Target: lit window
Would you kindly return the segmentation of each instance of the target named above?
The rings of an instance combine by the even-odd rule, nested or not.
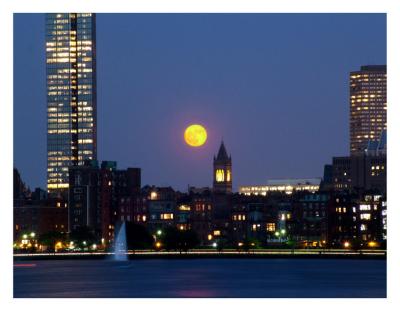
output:
[[[190,211],[190,206],[186,205],[181,205],[180,207],[179,205],[179,210],[182,211]]]
[[[224,180],[224,170],[222,169],[217,169],[216,172],[216,181],[219,182],[223,182]]]
[[[164,213],[166,214],[161,214],[161,219],[166,220],[174,219],[173,218],[173,214],[171,213]]]
[[[266,226],[266,230],[270,232],[272,232],[276,230],[275,223],[267,223]]]
[[[230,170],[227,170],[227,180],[228,182],[231,181],[231,174]]]
[[[366,231],[367,230],[367,226],[365,224],[361,224],[360,229],[362,231]]]
[[[371,214],[367,213],[363,214],[360,214],[360,219],[369,220],[371,219]]]
[[[360,210],[362,211],[371,210],[371,206],[370,205],[362,204],[360,206]]]

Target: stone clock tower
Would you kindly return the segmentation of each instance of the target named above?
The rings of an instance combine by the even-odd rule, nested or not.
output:
[[[217,157],[214,156],[213,165],[213,188],[214,192],[223,193],[232,193],[232,163],[231,158],[227,153],[223,141],[222,141],[219,149]]]

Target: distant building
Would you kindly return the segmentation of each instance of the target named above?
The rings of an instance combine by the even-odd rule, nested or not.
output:
[[[323,177],[321,181],[319,190],[326,191],[332,190],[333,188],[333,168],[332,164],[328,164],[324,166],[324,173]]]
[[[198,193],[195,192],[190,194],[191,218],[191,226],[193,230],[197,233],[203,245],[210,245],[213,238],[213,232],[214,216],[213,209],[214,211],[213,199],[211,191],[204,191],[206,192]],[[217,232],[218,236],[220,236],[221,232]]]
[[[241,195],[233,199],[230,218],[230,227],[229,240],[233,241],[233,245],[236,247],[250,239],[255,239],[264,243],[269,238],[275,238],[275,232],[278,231],[279,222],[277,210],[263,197],[251,197],[253,198]]]
[[[338,191],[348,189],[371,190],[377,189],[382,193],[386,193],[386,156],[372,156],[360,155],[362,156],[342,157],[333,157],[333,167],[334,189]]]
[[[191,196],[186,194],[181,196],[177,199],[177,201],[175,215],[175,226],[180,230],[187,230],[192,229],[192,213]]]
[[[44,201],[48,198],[47,193],[45,190],[38,187],[31,193],[31,200],[34,201]]]
[[[42,205],[26,205],[18,207],[14,207],[13,211],[14,213],[14,240],[17,240],[21,235],[33,232],[38,237],[43,234],[53,231],[62,232],[68,232],[68,209],[65,205],[61,205],[58,207]]]
[[[188,188],[188,192],[189,194],[192,193],[200,194],[206,192],[211,192],[211,188],[209,187],[197,187],[189,186]]]
[[[177,199],[176,192],[170,187],[152,187],[147,190],[146,189],[147,195],[148,214],[147,227],[150,232],[155,234],[157,231],[170,226],[175,226],[175,216]]]
[[[18,170],[19,169],[14,168],[13,171],[13,193],[14,205],[23,205],[26,199],[31,195],[29,190],[23,181]]]
[[[328,210],[330,199],[330,195],[327,193],[317,193],[307,194],[301,196],[295,201],[293,209],[293,215],[294,227],[292,233],[298,243],[306,247],[324,247],[326,244],[328,227],[327,229]]]
[[[47,88],[47,189],[50,195],[58,196],[67,194],[69,185],[68,170],[69,166],[83,165],[85,160],[95,160],[97,156],[97,113],[96,53],[96,23],[95,14],[87,13],[47,13],[46,18],[46,66]]]
[[[243,186],[239,186],[239,193],[247,195],[260,195],[265,196],[272,192],[284,192],[287,194],[291,194],[295,191],[307,191],[314,192],[318,191],[321,183],[321,178],[311,178],[309,179],[282,179],[268,180],[265,185]]]
[[[16,199],[20,199],[22,198],[25,187],[25,186],[21,178],[19,171],[15,168],[13,170],[13,184],[14,182],[13,189],[13,196],[14,200]]]
[[[226,149],[222,141],[216,158],[214,155],[213,166],[213,191],[219,193],[232,193],[232,161],[230,156],[228,156]]]
[[[71,166],[69,169],[69,222],[69,231],[73,231],[81,227],[90,227],[98,230],[101,226],[101,221],[98,198],[99,200],[99,170],[97,161],[93,160],[94,161],[86,161],[85,165],[77,166]]]
[[[372,192],[359,195],[354,193],[346,192],[336,192],[332,197],[332,203],[329,208],[328,227],[328,245],[336,247],[374,247],[386,241],[386,200],[384,196]]]
[[[386,65],[371,65],[367,66],[361,66],[360,71],[355,71],[350,73],[350,155],[362,154],[366,148],[369,140],[378,140],[383,130],[387,129],[387,118],[386,114],[387,104],[387,82]]]
[[[339,191],[348,189],[369,190],[379,190],[382,194],[386,193],[387,183],[386,174],[387,170],[386,165],[386,131],[383,131],[379,140],[369,140],[366,148],[363,153],[353,155],[346,157],[334,157],[332,161],[333,177],[333,185],[335,190]]]
[[[125,221],[133,221],[135,216],[134,211],[135,204],[140,196],[141,178],[140,168],[129,168],[125,170],[117,170],[117,163],[114,161],[102,161],[100,168],[97,161],[93,160],[91,161],[85,161],[84,165],[76,166],[70,166],[69,171],[69,232],[81,227],[88,227],[92,229],[98,237],[104,239],[105,243],[111,243],[114,237],[114,231],[118,222]]]

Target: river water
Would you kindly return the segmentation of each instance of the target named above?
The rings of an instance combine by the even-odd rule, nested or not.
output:
[[[283,259],[273,258],[251,259],[229,259],[216,258],[212,259],[141,259],[122,262],[107,260],[48,260],[15,262],[14,273],[14,297],[86,297],[131,298],[170,297],[177,298],[218,297],[289,298],[300,297],[304,298],[325,297],[362,297],[381,298],[386,297],[386,260],[330,259]]]

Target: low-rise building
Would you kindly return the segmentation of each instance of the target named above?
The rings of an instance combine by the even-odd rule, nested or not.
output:
[[[23,234],[34,232],[37,238],[38,237],[43,234],[54,231],[61,232],[68,232],[68,208],[64,204],[59,206],[60,207],[39,205],[27,205],[16,207],[14,207],[14,240],[17,240]]]
[[[374,247],[386,241],[386,199],[378,193],[368,192],[361,194],[346,192],[339,193],[335,192],[332,197],[331,204],[329,208],[328,223],[328,245],[336,247]]]
[[[260,195],[265,196],[272,192],[283,192],[287,194],[291,194],[297,191],[307,191],[314,192],[318,191],[321,183],[321,178],[312,178],[308,179],[276,179],[268,180],[264,185],[242,186],[239,187],[239,193],[246,195]]]
[[[295,240],[301,245],[305,247],[323,247],[326,245],[327,233],[327,216],[330,197],[329,193],[321,192],[316,193],[307,193],[302,195],[294,202],[293,213],[293,219],[294,225],[292,234]]]

